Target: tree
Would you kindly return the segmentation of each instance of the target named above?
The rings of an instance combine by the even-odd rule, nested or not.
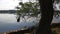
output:
[[[54,12],[54,17],[56,17],[56,18],[60,17],[60,14],[59,16],[60,12],[60,7],[59,3],[60,5],[60,0],[55,0],[53,4]]]
[[[53,11],[54,13],[53,9],[53,5],[52,2],[53,4],[52,0],[39,0],[41,11],[42,16],[41,14],[41,20],[40,20],[38,28],[36,34],[52,34],[51,27],[51,22],[53,18]]]
[[[35,17],[40,13],[40,9],[39,2],[25,2],[27,3],[20,2],[19,5],[21,7],[15,7],[19,10],[17,10],[17,15],[21,14],[19,15],[23,17],[28,13],[28,16],[35,16]],[[19,17],[17,21],[19,22],[19,18],[20,19]],[[31,13],[33,14],[30,14]],[[22,16],[22,14],[23,14],[23,15]]]

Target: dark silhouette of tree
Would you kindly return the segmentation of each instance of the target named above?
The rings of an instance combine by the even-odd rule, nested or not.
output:
[[[16,7],[17,8],[17,11],[16,12],[18,16],[20,13],[23,13],[18,17],[17,22],[20,22],[20,16],[22,16],[24,18],[24,16],[26,16],[27,13],[29,14],[27,16],[34,16],[37,17],[38,14],[40,13],[40,8],[39,7],[40,7],[38,2],[25,2],[24,4],[23,2],[19,2],[19,6]],[[33,13],[33,14],[30,14],[30,13]],[[30,0],[31,1],[31,0]],[[19,6],[20,6],[20,7]],[[23,14],[23,15],[22,15]]]
[[[20,18],[21,14],[18,13],[17,16],[17,22],[20,22]]]
[[[20,20],[20,14],[17,20],[18,23]]]
[[[53,1],[51,0],[39,0],[41,11],[41,15],[42,13],[41,17],[38,28],[37,27],[37,31],[36,34],[53,34],[51,30],[51,22],[53,18],[53,11],[54,13],[53,8],[53,3],[52,5]]]

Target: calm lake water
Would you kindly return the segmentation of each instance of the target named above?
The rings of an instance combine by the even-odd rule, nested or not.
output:
[[[20,29],[30,27],[35,26],[36,22],[32,22],[37,20],[36,19],[35,17],[31,17],[31,18],[26,20],[25,22],[21,16],[21,18],[20,22],[17,22],[16,17],[16,15],[12,14],[0,14],[0,33],[3,32],[8,32],[8,31]],[[55,18],[54,17],[52,22],[56,23],[60,22],[60,16],[58,19]],[[27,18],[27,17],[26,16],[26,18]],[[29,22],[29,20],[30,20],[30,21]]]
[[[24,18],[21,18],[20,22],[17,22],[16,17],[16,15],[12,14],[0,14],[0,32],[7,32],[13,30],[21,29],[25,27],[27,28],[28,27],[34,26],[35,24],[36,23],[31,23],[36,19],[33,18],[30,22],[28,18],[27,21],[21,20]]]

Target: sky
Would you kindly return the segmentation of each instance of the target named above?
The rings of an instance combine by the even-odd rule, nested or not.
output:
[[[15,10],[16,8],[19,4],[20,0],[0,0],[0,10]],[[60,4],[58,4],[54,5],[58,8],[55,10],[60,10],[59,8]],[[22,0],[22,2],[28,2],[30,0]]]
[[[20,1],[18,0],[0,0],[0,10],[15,10],[16,8],[14,7],[18,6],[18,5]],[[23,0],[23,2],[29,1],[27,0]]]

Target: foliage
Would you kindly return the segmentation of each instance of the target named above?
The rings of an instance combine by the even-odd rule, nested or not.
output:
[[[25,14],[28,13],[33,13],[33,15],[37,15],[38,13],[39,11],[40,13],[40,9],[39,2],[25,2],[27,3],[20,2],[19,5],[21,7],[15,7],[19,10],[17,10],[17,14],[22,13],[22,14],[25,13]]]
[[[25,12],[25,16],[27,12],[29,15],[31,15],[28,13],[33,13],[31,16],[36,15],[38,15],[39,11],[40,12],[39,8],[40,10],[39,2],[24,2],[26,3],[20,2],[18,7],[16,7],[17,9],[17,14],[24,14]],[[55,11],[54,9],[54,15],[55,17],[59,17],[60,15],[59,16],[60,12],[59,10],[57,10]],[[56,6],[54,6],[55,2],[56,1],[56,4],[60,2],[60,0],[53,0],[54,1],[53,6],[55,10]]]
[[[60,10],[60,6],[59,3],[60,5],[60,0],[54,0],[53,6],[54,10],[54,17],[58,18],[59,16],[60,18],[60,11],[59,8]]]

